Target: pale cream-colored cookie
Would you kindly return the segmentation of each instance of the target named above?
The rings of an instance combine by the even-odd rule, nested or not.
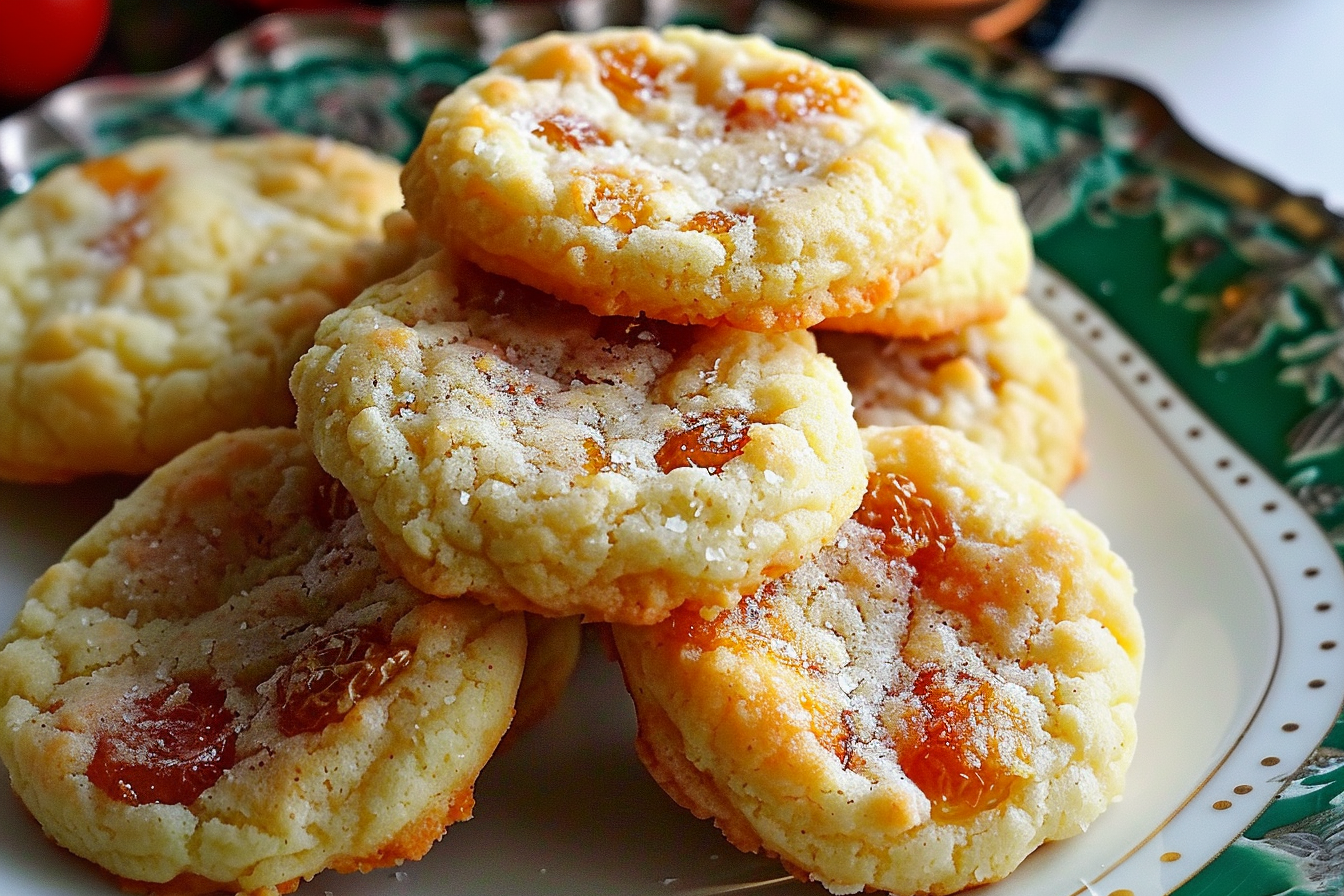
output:
[[[450,597],[467,592],[507,609],[640,623],[659,619],[686,599],[727,606],[766,577],[797,565],[829,539],[862,497],[866,472],[848,392],[831,361],[817,353],[810,333],[759,334],[727,328],[688,327],[630,318],[600,318],[442,252],[374,287],[323,323],[314,346],[296,366],[291,384],[299,404],[299,425],[323,465],[350,490],[379,546],[406,578],[428,592]]]
[[[518,279],[600,314],[645,315],[678,323],[724,323],[751,330],[799,329],[826,317],[865,311],[888,301],[901,284],[927,268],[945,242],[945,185],[914,114],[887,101],[863,78],[754,36],[738,37],[691,28],[608,29],[586,34],[552,34],[511,48],[439,104],[402,178],[408,209],[431,235],[486,268]]]
[[[216,432],[255,425],[291,425],[295,414],[286,379],[321,318],[391,271],[379,245],[382,216],[400,207],[399,165],[348,144],[293,135],[210,140],[174,138],[145,141],[117,155],[60,168],[0,213],[0,478],[23,481],[60,481],[96,472],[145,473],[187,447]]]
[[[1085,415],[1078,374],[1060,334],[1025,298],[1018,297],[1004,317],[929,339],[897,339],[860,333],[816,332],[819,349],[835,360],[853,395],[856,419],[861,426],[888,426],[927,423],[950,427],[1035,476],[1057,492],[1062,490],[1085,466],[1083,443]]]
[[[611,627],[639,719],[638,752],[672,797],[702,817],[712,817],[736,847],[776,854],[797,877],[819,881],[834,893],[943,894],[1002,878],[1042,842],[1080,834],[1119,794],[1135,745],[1135,715],[1143,642],[1130,573],[1099,532],[1033,478],[940,426],[864,430],[875,468],[864,504],[831,545],[810,562],[712,618],[687,605],[655,627]]]
[[[70,548],[64,559],[37,580],[0,650],[0,751],[15,791],[54,841],[121,877],[128,888],[171,894],[229,891],[258,895],[285,892],[323,869],[366,870],[421,856],[451,823],[471,817],[473,782],[509,725],[527,648],[524,619],[471,601],[431,599],[385,570],[344,490],[322,471],[293,429],[237,431],[202,442],[158,470]]]
[[[1014,298],[1024,293],[1033,259],[1031,233],[1023,217],[1016,191],[996,179],[963,133],[946,125],[931,125],[926,137],[947,181],[949,238],[938,260],[917,277],[902,285],[893,300],[869,312],[831,318],[818,324],[821,328],[899,337],[929,337],[1002,316]]]

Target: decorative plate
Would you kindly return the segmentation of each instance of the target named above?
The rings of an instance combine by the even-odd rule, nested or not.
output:
[[[1202,149],[1149,93],[1113,78],[1053,73],[1038,62],[935,31],[896,31],[783,0],[567,0],[270,17],[220,42],[204,59],[159,76],[83,81],[0,123],[0,204],[11,200],[56,165],[162,133],[220,134],[292,129],[350,139],[404,159],[435,102],[507,44],[552,29],[678,22],[760,32],[866,74],[884,91],[963,125],[999,175],[1018,187],[1041,258],[1031,296],[1071,340],[1089,405],[1089,470],[1065,497],[1106,531],[1135,572],[1149,644],[1139,716],[1140,742],[1125,797],[1080,837],[1043,847],[985,896],[1204,896],[1325,896],[1344,887],[1344,565],[1344,220]],[[617,672],[592,644],[560,710],[488,767],[477,788],[476,819],[454,827],[423,861],[363,876],[326,874],[300,887],[299,894],[629,894],[824,893],[785,876],[776,862],[737,853],[713,829],[674,806],[644,772],[631,748],[634,720]],[[133,482],[104,478],[63,487],[0,486],[0,615],[13,616],[31,582]],[[110,894],[106,878],[49,844],[6,787],[0,798],[0,889],[36,894]]]

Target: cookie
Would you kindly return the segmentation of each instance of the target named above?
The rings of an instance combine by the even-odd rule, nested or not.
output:
[[[950,427],[1024,470],[1059,492],[1086,466],[1082,441],[1086,417],[1078,374],[1061,335],[1024,297],[1015,298],[1005,316],[989,323],[973,324],[952,333],[929,339],[895,339],[867,334],[817,331],[818,348],[835,360],[852,393],[856,418],[861,426],[889,426],[928,423]]]
[[[176,138],[145,141],[115,156],[62,167],[0,213],[0,479],[58,482],[97,472],[144,473],[212,433],[259,425],[293,425],[294,407],[286,386],[289,372],[323,316],[387,273],[379,248],[381,218],[401,205],[397,164],[358,148],[325,139],[277,135],[214,140]]]
[[[479,264],[604,315],[644,315],[677,323],[718,323],[760,331],[805,327],[827,316],[850,314],[884,304],[899,286],[929,265],[945,242],[945,186],[914,114],[887,101],[863,78],[754,36],[739,37],[689,28],[608,29],[586,34],[551,34],[508,49],[484,72],[461,86],[438,105],[402,177],[407,207],[429,234]]]
[[[0,751],[15,791],[54,841],[107,869],[131,888],[173,894],[219,891],[259,894],[286,892],[323,869],[366,870],[421,856],[451,823],[471,816],[473,783],[509,724],[527,647],[523,619],[470,601],[431,599],[385,570],[347,496],[320,468],[292,428],[222,434],[193,447],[157,471],[71,547],[64,558],[37,580],[0,650]]]
[[[899,337],[929,337],[1002,316],[1012,300],[1025,291],[1033,257],[1031,233],[1023,217],[1016,191],[996,179],[963,133],[946,125],[931,124],[925,135],[947,183],[949,238],[937,262],[902,287],[892,300],[869,312],[831,318],[817,325],[822,328]]]
[[[515,705],[514,721],[506,734],[506,744],[536,725],[556,707],[564,694],[579,661],[582,643],[582,627],[580,617],[572,616],[555,618],[526,614],[527,655]]]
[[[847,390],[832,362],[818,353],[807,331],[773,334],[666,324],[639,318],[601,318],[443,252],[368,290],[349,307],[329,316],[293,373],[299,425],[324,467],[349,489],[385,556],[418,588],[447,597],[469,593],[505,609],[635,623],[653,622],[689,598],[711,605],[729,605],[764,577],[795,566],[825,543],[859,503],[867,473]]]
[[[613,636],[639,718],[638,751],[653,775],[678,802],[715,822],[736,847],[775,854],[799,878],[819,881],[836,894],[870,889],[900,894],[943,894],[1001,878],[1042,842],[1079,834],[1119,795],[1135,744],[1134,714],[1144,645],[1129,572],[1097,529],[1068,508],[1044,486],[950,430],[936,426],[864,430],[876,464],[864,504],[831,545],[813,560],[710,619],[689,605],[654,627],[613,626]]]

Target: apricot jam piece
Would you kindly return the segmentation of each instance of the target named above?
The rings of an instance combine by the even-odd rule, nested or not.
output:
[[[870,475],[867,492],[853,518],[862,525],[879,531],[883,536],[883,548],[889,557],[908,560],[918,570],[942,558],[957,541],[959,530],[955,523],[930,501],[918,493],[913,482],[901,474],[888,472]]]
[[[635,113],[640,112],[649,101],[662,95],[663,91],[658,84],[658,79],[664,68],[662,62],[649,56],[636,42],[625,42],[602,47],[595,52],[600,66],[599,76],[603,85],[612,92],[621,108],[628,112]]]
[[[666,433],[663,444],[655,454],[655,459],[664,474],[685,467],[703,468],[714,474],[720,473],[728,462],[742,454],[749,440],[748,430],[751,423],[743,411],[736,409],[718,409],[709,412],[687,414],[683,419],[683,428]]]
[[[406,649],[392,650],[385,635],[375,626],[360,626],[339,631],[316,640],[303,648],[281,673],[277,683],[276,696],[279,730],[286,736],[319,731],[345,717],[360,700],[377,692],[411,664],[412,652]]]
[[[589,475],[595,475],[606,469],[609,463],[609,458],[600,444],[594,438],[586,438],[583,443],[585,453],[584,464],[584,471]]]
[[[649,211],[647,197],[639,186],[629,180],[610,172],[601,172],[591,176],[593,187],[592,197],[581,203],[588,216],[587,223],[603,225],[624,234],[630,234],[635,228],[649,224]],[[580,183],[575,183],[575,189],[581,189]]]
[[[120,158],[111,157],[83,163],[80,167],[81,174],[114,199],[115,224],[92,244],[91,248],[103,254],[119,259],[126,259],[149,231],[149,223],[144,217],[146,197],[157,187],[163,176],[163,170],[136,171]]]
[[[100,731],[87,772],[89,780],[110,798],[127,804],[191,804],[235,763],[236,732],[233,712],[226,708],[224,690],[206,679],[168,684],[147,694],[128,695],[118,706],[111,723]]]
[[[714,209],[696,213],[680,228],[684,231],[717,234],[726,234],[734,227],[751,219],[747,216],[723,210]]]
[[[601,145],[610,145],[610,138],[593,122],[585,117],[573,113],[559,112],[539,121],[531,133],[544,139],[558,150],[570,149],[580,150],[588,146]]]
[[[898,760],[907,777],[931,800],[934,819],[949,821],[963,819],[981,811],[992,809],[1007,799],[1019,777],[1003,766],[1004,741],[1019,759],[1028,736],[1026,722],[998,692],[991,680],[929,664],[918,672],[912,686],[914,710],[902,720],[895,735]]]
[[[163,169],[156,168],[141,172],[132,168],[120,157],[109,157],[86,162],[80,165],[79,171],[84,177],[97,185],[109,196],[115,196],[127,192],[143,197],[153,191],[163,177]]]
[[[852,83],[838,74],[818,66],[814,66],[769,77],[752,79],[746,82],[743,94],[733,101],[725,111],[726,129],[731,130],[765,129],[781,123],[790,123],[823,114],[844,114],[858,102],[861,94]]]

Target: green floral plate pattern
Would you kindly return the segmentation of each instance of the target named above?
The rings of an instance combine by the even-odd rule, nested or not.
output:
[[[998,175],[1019,189],[1041,259],[1114,324],[1215,427],[1264,469],[1337,550],[1344,547],[1344,223],[1314,199],[1296,196],[1198,146],[1153,96],[1118,79],[1053,72],[1037,61],[938,32],[893,30],[858,21],[838,21],[817,9],[783,1],[571,0],[562,4],[507,3],[267,18],[222,42],[205,58],[164,75],[90,80],[59,91],[38,107],[0,122],[0,206],[16,197],[57,164],[118,149],[142,137],[170,133],[227,134],[289,129],[342,137],[405,159],[436,101],[508,44],[551,29],[679,22],[758,32],[867,74],[884,91],[964,126]],[[1299,767],[1275,779],[1283,788],[1242,835],[1174,891],[1181,896],[1322,896],[1344,892],[1344,721],[1341,717]],[[1337,628],[1344,594],[1317,600],[1312,611]],[[1074,340],[1088,340],[1087,310],[1076,312]],[[1344,674],[1337,671],[1325,685],[1337,696]]]

